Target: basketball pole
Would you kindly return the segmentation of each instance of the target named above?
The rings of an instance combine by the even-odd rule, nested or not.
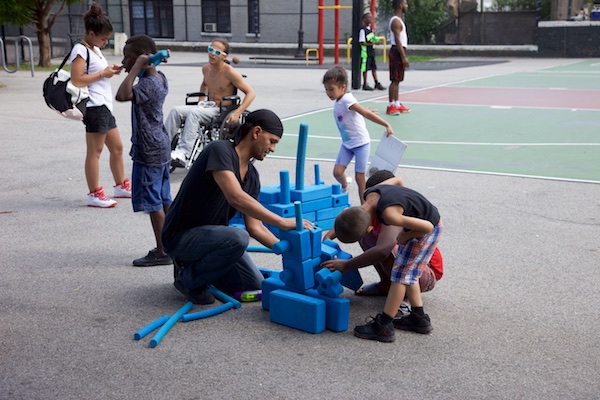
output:
[[[361,17],[362,15],[362,0],[353,0],[352,35],[351,62],[351,67],[352,75],[351,73],[352,89],[356,90],[360,88],[362,79],[360,69],[360,53],[359,30],[362,25]]]

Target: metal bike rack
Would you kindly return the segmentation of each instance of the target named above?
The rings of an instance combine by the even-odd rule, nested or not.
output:
[[[4,42],[0,37],[0,50],[2,57],[2,62],[4,70],[9,73],[13,73],[19,70],[19,57],[18,52],[19,44],[21,44],[22,40],[26,40],[29,45],[30,60],[31,72],[31,76],[34,77],[34,68],[33,51],[33,47],[32,42],[27,36],[21,35],[16,38],[14,44],[15,42],[15,56],[16,68],[13,70],[8,69],[7,64],[7,59],[6,55],[4,51]]]

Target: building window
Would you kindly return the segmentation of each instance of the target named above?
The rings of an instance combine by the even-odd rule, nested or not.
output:
[[[248,33],[256,34],[260,34],[260,26],[259,21],[260,23],[259,4],[259,0],[248,0]]]
[[[230,12],[230,0],[204,0],[201,2],[202,6],[202,32],[207,33],[219,32],[222,33],[231,33]]]
[[[174,38],[173,17],[173,0],[130,0],[131,30],[132,35],[145,34],[154,38]]]

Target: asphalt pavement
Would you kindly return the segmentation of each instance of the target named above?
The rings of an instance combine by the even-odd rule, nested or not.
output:
[[[83,124],[57,117],[42,100],[42,84],[48,73],[21,71],[15,74],[0,73],[0,399],[272,399],[351,399],[374,398],[467,399],[600,399],[599,295],[600,185],[469,173],[399,168],[398,174],[437,205],[445,222],[441,245],[447,272],[433,291],[422,295],[435,331],[430,336],[398,331],[396,343],[386,344],[354,338],[351,329],[382,309],[384,298],[357,297],[347,289],[342,295],[351,301],[350,330],[340,333],[326,332],[314,335],[271,323],[258,302],[203,320],[176,324],[156,348],[149,348],[150,336],[135,342],[132,334],[161,315],[175,313],[186,301],[172,286],[172,267],[134,268],[130,263],[154,246],[149,216],[132,212],[130,201],[122,198],[114,209],[93,209],[85,206],[87,189],[84,174],[85,145]],[[258,94],[252,108],[270,108],[284,118],[332,106],[320,85],[324,68],[263,68],[242,62],[239,67]],[[409,70],[400,90],[412,90],[490,75],[526,71],[571,63],[576,59],[505,59],[452,69]],[[175,53],[161,69],[169,79],[170,91],[164,110],[183,103],[186,92],[197,90],[205,54]],[[295,161],[270,157],[257,164],[263,184],[276,184],[281,169],[294,171]],[[130,146],[130,104],[115,103],[115,113],[127,154]],[[281,259],[271,254],[253,254],[258,266],[281,270]],[[101,185],[113,186],[106,148],[101,159]],[[332,163],[320,162],[322,180],[333,184]],[[185,174],[180,169],[172,175],[172,190],[175,195]],[[365,282],[377,279],[372,267],[361,270]],[[356,98],[367,99],[374,93],[355,91]],[[344,250],[358,255],[358,245],[344,246]],[[115,92],[123,77],[111,80]],[[126,174],[131,172],[131,162],[126,155]],[[358,204],[357,194],[351,192],[351,203]]]

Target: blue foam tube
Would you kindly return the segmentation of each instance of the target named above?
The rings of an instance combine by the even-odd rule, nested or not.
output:
[[[150,341],[150,347],[154,349],[166,334],[171,327],[185,314],[193,307],[193,302],[188,302],[168,319]]]
[[[138,331],[134,334],[134,338],[135,340],[139,340],[141,339],[151,332],[160,327],[168,320],[170,316],[167,314],[163,316],[152,322]]]
[[[296,163],[296,190],[304,190],[304,181],[305,165],[306,153],[308,130],[308,125],[304,123],[300,124],[300,128],[298,140],[298,145]]]
[[[285,170],[281,170],[283,171],[280,171],[280,203],[283,204],[288,204],[291,202],[290,197],[290,189],[289,172]]]
[[[273,250],[267,247],[263,246],[250,246],[252,245],[248,246],[247,247],[246,251],[249,252],[256,252],[269,253],[273,253]]]
[[[225,303],[232,303],[234,308],[238,309],[242,306],[240,302],[232,297],[222,292],[218,289],[211,285],[208,289],[210,293],[222,302]]]
[[[190,314],[186,314],[182,316],[182,322],[187,322],[195,320],[210,317],[219,314],[228,310],[235,306],[229,302],[214,308]]]
[[[301,231],[305,230],[304,229],[303,225],[302,212],[302,206],[300,201],[296,201],[294,202],[295,210],[296,226],[296,230]]]
[[[170,57],[170,53],[166,50],[161,50],[156,53],[150,57],[149,62],[149,64],[153,64],[156,66],[160,64],[164,58],[168,58]],[[144,76],[145,70],[143,70],[138,73],[138,77],[142,78],[143,74]]]
[[[320,168],[319,164],[315,164],[314,166],[315,180],[315,185],[317,185],[321,184],[320,177]]]
[[[285,252],[289,250],[291,246],[290,242],[286,240],[281,240],[273,245],[273,252],[278,255],[280,255]]]

